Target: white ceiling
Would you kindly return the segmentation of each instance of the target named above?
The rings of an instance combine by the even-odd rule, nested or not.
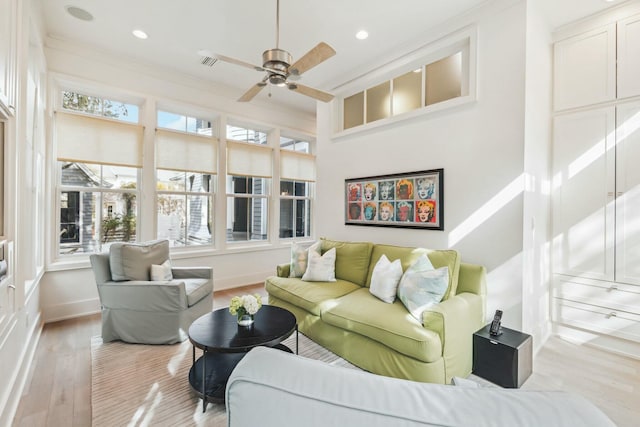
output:
[[[261,52],[276,46],[276,0],[42,0],[47,37],[82,44],[94,50],[123,56],[128,59],[176,71],[235,88],[239,97],[262,78],[263,73],[220,62],[210,68],[200,64],[197,52],[204,49],[261,66]],[[336,55],[303,75],[300,83],[328,91],[344,81],[346,76],[362,73],[381,56],[417,38],[429,29],[487,1],[485,0],[321,0],[280,0],[280,47],[290,52],[295,60],[322,40],[338,51]],[[542,2],[553,28],[611,6],[603,0],[529,0]],[[267,98],[269,90],[265,89],[256,97],[315,113],[315,100],[274,86],[271,99]],[[94,21],[86,22],[70,16],[64,8],[70,5],[79,7],[94,15]],[[135,39],[130,32],[138,27],[149,34],[148,40]],[[355,39],[355,32],[366,29],[370,35],[365,42]]]

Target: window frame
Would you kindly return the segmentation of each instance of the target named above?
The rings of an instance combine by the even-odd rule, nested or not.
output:
[[[215,174],[208,174],[192,171],[179,171],[157,168],[155,169],[156,175],[155,202],[155,233],[156,239],[159,239],[159,223],[158,219],[160,208],[160,203],[159,198],[164,195],[169,196],[179,196],[185,198],[185,216],[184,235],[185,243],[181,245],[175,245],[170,238],[170,247],[172,250],[176,249],[180,250],[210,248],[215,245],[215,226],[216,218],[215,214],[216,200],[216,189],[217,183]],[[189,196],[198,197],[206,197],[210,205],[208,212],[208,220],[209,242],[200,244],[188,244],[189,239],[188,228],[189,230],[188,211]],[[157,188],[159,183],[158,175],[158,171],[175,172],[184,174],[185,184],[185,190],[160,190]],[[209,191],[191,191],[187,189],[187,185],[190,174],[209,175]]]
[[[141,216],[141,205],[140,201],[141,191],[140,184],[141,180],[142,168],[130,168],[136,170],[136,189],[118,188],[110,188],[102,186],[89,187],[69,185],[62,184],[62,165],[66,163],[80,163],[55,160],[56,168],[56,226],[53,230],[56,236],[55,240],[55,259],[60,260],[75,257],[88,256],[92,254],[102,252],[112,244],[120,241],[107,242],[102,243],[103,234],[101,229],[96,231],[97,241],[99,244],[94,252],[74,251],[67,253],[62,253],[63,245],[60,238],[62,219],[61,215],[62,203],[62,194],[77,192],[80,194],[85,193],[99,193],[99,208],[94,211],[96,216],[91,226],[102,224],[103,218],[104,199],[102,195],[106,193],[127,194],[134,194],[136,199],[135,217],[136,219],[136,235],[134,241],[138,241],[139,235],[137,228],[138,221]],[[82,164],[96,165],[100,167],[100,182],[103,182],[103,168],[110,166],[97,163],[93,163],[83,162]],[[82,245],[82,237],[80,235],[78,245]]]

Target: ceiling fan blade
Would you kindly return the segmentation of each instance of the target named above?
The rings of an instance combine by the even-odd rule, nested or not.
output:
[[[289,73],[293,75],[300,75],[323,62],[336,54],[336,51],[330,46],[323,42],[321,42],[305,54],[289,67]]]
[[[238,102],[247,102],[252,100],[266,85],[263,80],[253,86],[238,99]]]
[[[213,57],[224,62],[237,65],[258,71],[265,71],[264,67],[254,65],[237,59],[218,54],[214,54]]]
[[[292,83],[288,85],[289,89],[299,93],[316,99],[323,102],[327,102],[331,101],[335,96],[331,94],[326,92],[296,83],[294,84]]]

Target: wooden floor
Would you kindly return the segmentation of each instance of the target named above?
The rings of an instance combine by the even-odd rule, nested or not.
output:
[[[46,426],[91,426],[91,378],[90,337],[100,334],[100,314],[85,317],[45,324],[13,425],[29,427]],[[576,346],[553,336],[535,358],[534,373],[522,388],[548,390],[564,390],[582,395],[602,409],[619,426],[637,426],[640,418],[640,361],[620,356],[586,346]],[[232,296],[244,293],[260,293],[266,302],[266,293],[261,284],[243,288],[216,292],[214,296],[214,308],[226,307]]]

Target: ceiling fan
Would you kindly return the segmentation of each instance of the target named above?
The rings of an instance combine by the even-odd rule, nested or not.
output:
[[[323,102],[329,102],[335,97],[331,94],[296,82],[303,73],[325,61],[337,53],[327,43],[321,42],[296,61],[292,63],[292,57],[290,53],[279,48],[279,0],[277,0],[276,21],[276,48],[263,51],[263,65],[259,66],[225,56],[214,54],[212,58],[266,73],[263,79],[253,86],[238,99],[239,102],[247,102],[251,100],[269,83],[276,86],[284,86],[293,91],[313,98]]]

